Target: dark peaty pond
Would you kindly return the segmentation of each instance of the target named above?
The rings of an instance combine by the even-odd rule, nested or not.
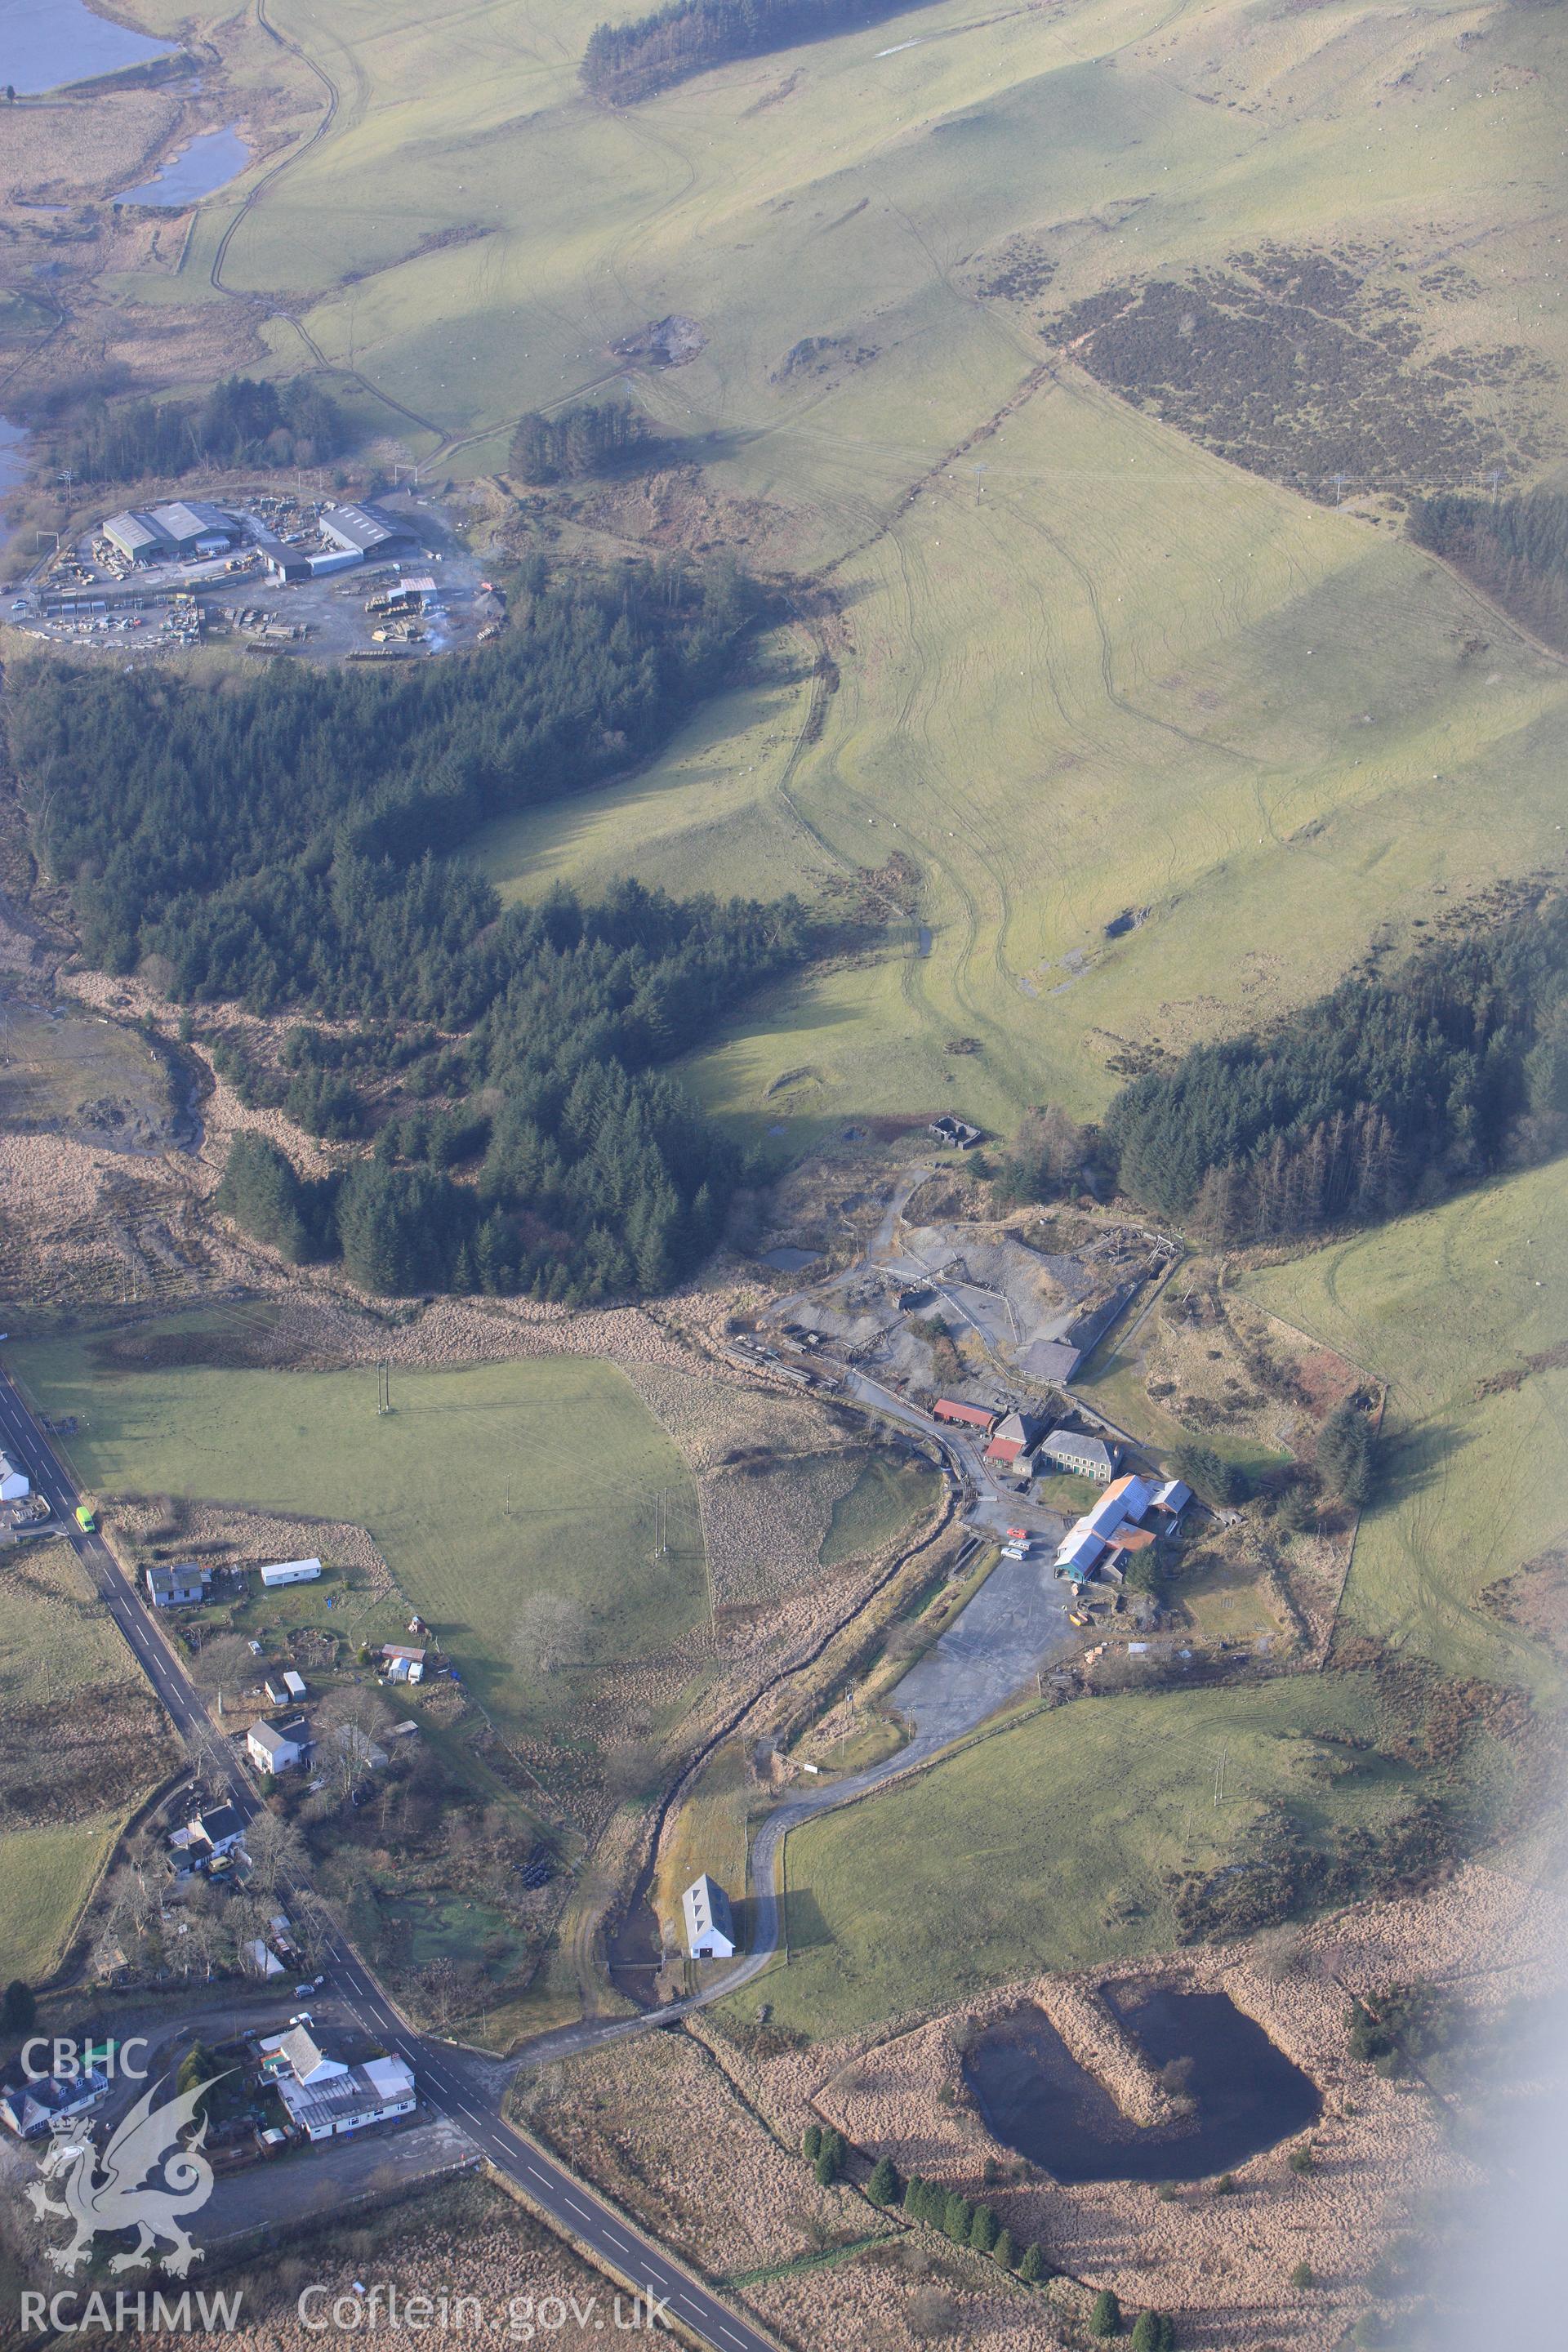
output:
[[[1193,2120],[1173,2129],[1142,2130],[1130,2123],[1100,2084],[1079,2065],[1047,2020],[1038,2011],[1006,2021],[974,2045],[965,2059],[965,2075],[993,2135],[1067,2184],[1115,2179],[1200,2179],[1232,2168],[1317,2120],[1322,2102],[1313,2084],[1226,1994],[1159,1991],[1113,2008],[1158,2068],[1175,2059],[1190,2062],[1186,2089],[1196,2104]]]

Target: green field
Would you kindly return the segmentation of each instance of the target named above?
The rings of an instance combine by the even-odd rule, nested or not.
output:
[[[1322,1815],[1314,1768],[1322,1735],[1370,1734],[1374,1715],[1369,1677],[1290,1678],[1251,1689],[1082,1700],[981,1741],[911,1780],[794,1832],[787,1845],[790,1965],[767,1979],[775,2020],[816,2036],[845,2032],[954,2001],[996,1984],[1170,1947],[1177,1940],[1164,1874],[1216,1868],[1244,1850],[1265,1805],[1287,1800],[1310,1831]],[[1374,1827],[1401,1804],[1408,1780],[1399,1769],[1369,1759],[1333,1792],[1334,1822]],[[1216,1765],[1224,1755],[1226,1801],[1214,1804]]]
[[[0,1981],[18,1975],[35,1983],[56,1969],[105,1858],[130,1809],[174,1759],[158,1729],[141,1676],[117,1629],[97,1602],[85,1572],[65,1543],[26,1544],[6,1554],[0,1573],[0,1791],[10,1825],[0,1836]]]
[[[758,679],[719,701],[641,774],[496,829],[482,854],[509,895],[629,872],[680,888],[817,891],[829,872],[912,857],[932,948],[833,965],[772,992],[689,1071],[698,1093],[744,1127],[954,1103],[1005,1129],[1031,1100],[1100,1108],[1126,1041],[1173,1044],[1252,1019],[1336,979],[1377,932],[1408,940],[1434,901],[1561,859],[1556,752],[1568,679],[1396,535],[1225,465],[1064,363],[1040,378],[1039,316],[1139,269],[1207,265],[1268,240],[1370,251],[1453,349],[1517,342],[1568,361],[1562,279],[1530,266],[1535,222],[1554,205],[1559,139],[1545,15],[1511,16],[1504,80],[1454,62],[1464,7],[1266,9],[1222,0],[1173,13],[1163,0],[1083,0],[1067,12],[931,7],[788,54],[728,65],[629,110],[586,104],[574,76],[590,18],[560,0],[272,0],[270,18],[336,86],[333,121],[238,221],[223,282],[279,303],[264,331],[279,369],[302,360],[292,312],[334,362],[358,416],[458,475],[500,465],[515,416],[617,382],[700,458],[714,488],[772,506],[758,560],[797,574],[832,566],[840,679],[819,737],[796,753],[806,632],[775,633]],[[608,345],[672,310],[695,319],[707,342],[689,365],[625,373]],[[207,268],[249,183],[203,208],[176,297],[212,304]],[[976,290],[1013,239],[1050,264],[1049,294],[1011,302]],[[818,374],[781,365],[803,337],[840,337],[863,358]],[[1463,267],[1468,290],[1426,295],[1426,264]],[[956,1075],[942,1047],[957,1034],[982,1041]],[[140,0],[148,24],[173,26],[177,0]],[[376,386],[429,421],[426,432],[374,401]],[[279,51],[270,59],[304,103],[309,78]],[[1103,926],[1129,908],[1148,918],[1112,942]],[[796,1069],[785,1108],[767,1089]]]
[[[1478,1399],[1476,1383],[1563,1348],[1568,1330],[1568,1167],[1563,1161],[1498,1181],[1443,1206],[1247,1278],[1249,1295],[1388,1381],[1384,1490],[1361,1524],[1342,1614],[1346,1624],[1429,1656],[1447,1671],[1523,1682],[1543,1695],[1561,1693],[1562,1678],[1541,1648],[1476,1605],[1486,1586],[1560,1541],[1568,1528],[1568,1368],[1531,1370],[1517,1388]]]
[[[369,1528],[410,1603],[425,1616],[478,1696],[505,1725],[571,1706],[572,1672],[542,1677],[513,1649],[531,1598],[557,1594],[586,1611],[584,1661],[599,1666],[658,1652],[703,1616],[706,1591],[694,1492],[683,1461],[617,1370],[595,1359],[556,1358],[449,1371],[393,1373],[393,1413],[378,1417],[374,1369],[308,1374],[185,1365],[128,1374],[95,1365],[89,1342],[77,1339],[18,1347],[13,1360],[32,1394],[55,1414],[76,1413],[83,1425],[69,1447],[81,1482],[97,1495],[171,1493],[353,1521]],[[653,1558],[653,1499],[662,1489],[670,1496],[668,1553]]]
[[[121,1827],[123,1816],[117,1814],[63,1827],[37,1827],[0,1832],[0,1979],[18,1978],[35,1985],[57,1968]]]

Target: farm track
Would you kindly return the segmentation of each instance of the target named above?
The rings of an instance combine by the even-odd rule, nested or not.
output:
[[[330,132],[339,117],[342,96],[339,83],[295,41],[279,32],[267,16],[266,0],[255,0],[257,22],[272,41],[298,59],[321,86],[327,96],[326,110],[310,135],[262,175],[221,234],[209,269],[209,281],[215,290],[235,299],[246,299],[223,283],[223,270],[232,239],[269,187]],[[441,442],[443,428],[380,387],[353,365],[329,360],[297,314],[279,310],[270,314],[291,325],[323,372],[349,377],[369,396]]]
[[[265,173],[247,194],[219,238],[209,270],[209,282],[216,292],[233,295],[233,290],[223,284],[223,268],[231,240],[267,189],[290,166],[330,131],[338,115],[342,95],[337,82],[294,41],[278,31],[267,16],[266,0],[254,0],[258,26],[278,46],[295,57],[322,87],[327,95],[327,110],[305,140]]]

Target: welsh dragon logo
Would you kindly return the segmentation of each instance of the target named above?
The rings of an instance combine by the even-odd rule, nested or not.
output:
[[[40,2161],[40,2179],[29,2184],[25,2193],[41,2221],[59,2216],[73,2226],[70,2241],[48,2250],[56,2270],[72,2274],[86,2259],[95,2236],[132,2229],[138,2232],[135,2247],[112,2258],[108,2267],[114,2273],[149,2263],[156,2257],[159,2240],[168,2240],[172,2251],[161,2258],[170,2273],[182,2278],[204,2252],[192,2242],[181,2218],[205,2204],[214,2185],[213,2168],[202,2151],[207,2127],[204,2118],[189,2147],[182,2147],[177,2135],[195,2119],[198,2104],[211,2084],[202,2084],[153,2108],[151,2086],[122,2118],[100,2157],[87,2129],[60,2119],[51,2126],[51,2143]],[[49,2183],[59,2185],[61,2196],[48,2195]]]

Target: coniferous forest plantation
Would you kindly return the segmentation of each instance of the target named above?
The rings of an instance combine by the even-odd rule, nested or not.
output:
[[[594,96],[623,103],[638,100],[728,59],[763,55],[795,45],[826,38],[856,26],[872,24],[895,13],[896,0],[668,0],[669,5],[624,24],[599,24],[589,37],[580,71],[584,85]]]
[[[1560,898],[1488,932],[1431,945],[1389,976],[1356,976],[1268,1032],[1195,1047],[1170,1067],[1137,1078],[1112,1103],[1104,1129],[1124,1187],[1140,1201],[1214,1239],[1238,1244],[1300,1237],[1336,1224],[1376,1223],[1495,1171],[1510,1154],[1537,1158],[1561,1148],[1568,1125],[1568,908]]]
[[[381,1129],[373,1155],[324,1185],[306,1183],[273,1148],[242,1139],[226,1176],[222,1205],[294,1259],[342,1253],[353,1276],[373,1290],[521,1290],[572,1301],[666,1288],[713,1246],[741,1169],[739,1153],[658,1066],[700,1040],[747,990],[805,955],[810,930],[799,904],[672,899],[629,882],[592,906],[566,893],[506,913],[460,846],[485,818],[573,793],[647,752],[723,674],[748,610],[744,589],[727,569],[700,580],[675,570],[556,581],[539,564],[521,578],[511,626],[496,647],[406,674],[274,670],[211,690],[154,674],[95,675],[37,662],[14,679],[12,742],[52,873],[70,888],[89,959],[119,972],[151,960],[176,999],[192,1008],[235,1001],[259,1013],[312,1013],[341,1026],[331,1035],[303,1021],[289,1036],[287,1108],[314,1132],[347,1138],[363,1129],[353,1073],[399,1067],[411,1092],[440,1104]]]

